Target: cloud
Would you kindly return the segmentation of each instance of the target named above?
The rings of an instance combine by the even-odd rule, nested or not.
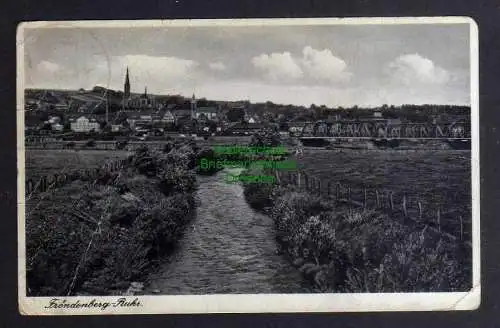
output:
[[[285,82],[282,80],[292,79],[296,80],[302,78],[307,78],[314,81],[339,82],[347,81],[351,77],[351,73],[347,72],[347,65],[344,60],[333,55],[332,51],[328,49],[321,50],[317,50],[309,46],[303,47],[302,57],[292,56],[290,52],[262,54],[253,58],[252,62],[254,66],[264,72],[269,79],[276,81]]]
[[[134,71],[137,76],[146,76],[156,79],[154,80],[169,79],[182,79],[186,77],[191,76],[195,73],[196,69],[199,65],[198,62],[191,60],[174,57],[151,56],[145,55],[126,55],[117,58],[123,68],[123,69],[127,66]]]
[[[214,62],[209,64],[209,68],[214,71],[222,71],[226,70],[226,66],[221,62]]]
[[[414,85],[415,83],[432,84],[445,84],[450,81],[450,73],[444,69],[434,64],[433,61],[418,54],[408,54],[400,56],[388,64],[387,71],[392,78],[396,81],[408,85]]]
[[[61,66],[55,63],[45,60],[44,60],[39,63],[38,64],[36,68],[38,72],[41,72],[49,74],[54,74],[60,72],[61,68]]]
[[[347,72],[347,65],[344,60],[333,55],[330,49],[317,50],[307,45],[303,50],[303,57],[301,61],[305,70],[313,79],[324,80],[335,82],[345,81],[349,79],[352,73]]]
[[[192,60],[174,57],[139,55],[108,56],[98,55],[91,55],[72,64],[56,64],[51,61],[43,60],[27,73],[27,80],[29,84],[39,87],[73,89],[83,88],[88,89],[94,86],[99,85],[119,90],[123,89],[126,68],[129,67],[130,73],[131,87],[133,92],[141,92],[146,87],[152,92],[166,93],[174,85],[183,85],[199,78],[199,63]]]
[[[284,52],[282,53],[271,53],[270,55],[264,54],[252,58],[252,63],[255,67],[264,72],[267,77],[271,80],[275,81],[279,81],[289,79],[297,79],[303,76],[302,70],[296,62],[291,56],[290,52]]]
[[[63,65],[54,62],[50,60],[42,60],[37,64],[33,67],[29,66],[25,68],[25,82],[28,87],[34,86],[39,87],[53,87],[58,88],[73,87],[68,81],[74,74],[73,68],[68,68]]]

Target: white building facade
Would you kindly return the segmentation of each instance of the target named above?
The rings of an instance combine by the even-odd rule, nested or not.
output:
[[[71,130],[75,132],[83,132],[100,131],[100,126],[99,122],[98,122],[93,119],[89,119],[85,116],[81,116],[73,122],[71,122]]]

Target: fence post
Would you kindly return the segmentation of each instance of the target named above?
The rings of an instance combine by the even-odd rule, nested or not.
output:
[[[336,186],[336,200],[338,201],[340,198],[340,183],[337,183]]]
[[[327,183],[327,195],[330,195],[331,193],[331,183],[329,180]]]
[[[404,216],[407,217],[407,207],[406,200],[406,196],[404,193],[403,198],[403,202],[402,206],[403,208]]]
[[[365,187],[363,191],[364,193],[364,200],[363,205],[366,210],[367,204],[367,191]]]
[[[301,187],[301,174],[299,169],[297,172],[297,184],[299,191]]]
[[[459,216],[460,222],[460,240],[463,241],[463,217],[461,216]]]
[[[47,185],[46,176],[43,176],[41,179],[40,188],[41,186],[40,190],[41,192],[45,192],[47,188]]]
[[[390,191],[390,201],[391,211],[395,210],[394,209],[393,197],[393,193],[394,192]]]
[[[322,180],[318,179],[318,194],[321,195],[322,195],[321,181]]]
[[[351,203],[351,188],[352,187],[348,186],[348,201],[350,205]]]
[[[441,223],[440,210],[438,207],[437,214],[437,219],[438,231],[441,232]]]
[[[26,192],[26,190],[28,194],[31,194],[33,190],[33,181],[34,180],[31,179],[27,180],[26,187],[25,194]]]
[[[376,207],[379,208],[380,208],[380,201],[378,189],[376,189]]]
[[[419,211],[419,219],[421,222],[422,218],[422,205],[419,199],[418,203]]]

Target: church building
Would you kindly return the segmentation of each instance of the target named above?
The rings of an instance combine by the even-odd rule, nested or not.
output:
[[[124,98],[123,100],[124,108],[131,110],[135,110],[158,109],[160,104],[157,103],[153,95],[148,95],[146,86],[144,92],[141,96],[131,94],[131,87],[129,73],[129,68],[127,67],[124,85]]]

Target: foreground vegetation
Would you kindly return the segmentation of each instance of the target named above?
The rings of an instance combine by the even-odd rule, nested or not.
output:
[[[311,195],[295,188],[266,184],[244,184],[244,193],[246,200],[254,209],[265,212],[273,219],[276,231],[276,239],[281,253],[289,259],[305,276],[318,291],[325,292],[438,292],[465,291],[471,289],[472,275],[471,250],[460,242],[453,242],[442,239],[440,235],[431,231],[424,226],[406,225],[382,213],[335,202],[327,197]],[[256,168],[249,168],[244,175],[274,174],[272,172],[263,172]]]
[[[194,193],[197,187],[194,173],[195,151],[192,146],[175,144],[163,152],[141,149],[131,156],[128,167],[118,172],[104,172],[97,179],[85,181],[83,177],[49,193],[43,194],[26,208],[26,262],[28,295],[35,296],[87,294],[104,295],[119,293],[128,287],[131,282],[143,278],[159,257],[172,251],[181,236],[195,206]]]
[[[319,291],[328,292],[424,292],[466,291],[471,288],[471,254],[464,244],[444,240],[424,227],[420,229],[400,223],[383,214],[358,208],[351,208],[346,204],[335,204],[327,199],[297,191],[264,184],[250,184],[245,186],[245,196],[250,205],[255,209],[266,212],[274,221],[277,241],[281,252],[304,274]]]

